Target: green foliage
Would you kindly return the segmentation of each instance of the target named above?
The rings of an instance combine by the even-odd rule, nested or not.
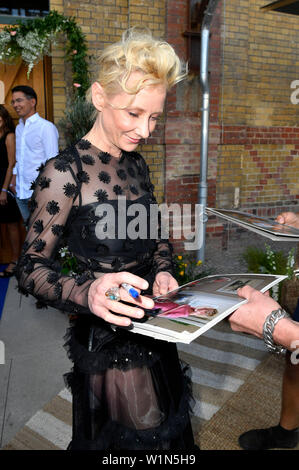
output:
[[[65,275],[72,275],[77,273],[78,271],[78,263],[77,259],[69,250],[67,246],[63,247],[59,250],[59,261],[61,265],[61,273]]]
[[[67,108],[64,113],[65,117],[59,121],[59,126],[64,136],[67,146],[72,145],[83,137],[92,127],[95,121],[94,108],[92,104],[88,102],[82,97],[79,97],[68,104]]]
[[[19,21],[14,25],[7,25],[0,33],[0,62],[14,63],[20,58],[28,64],[28,76],[34,65],[40,61],[44,55],[50,55],[51,46],[55,45],[59,35],[63,34],[66,36],[65,53],[65,57],[67,61],[71,62],[74,91],[76,95],[83,97],[90,85],[90,81],[87,60],[87,43],[81,29],[77,24],[74,18],[64,16],[54,10],[46,16],[42,18],[35,18],[24,23]]]
[[[181,285],[211,274],[211,272],[202,270],[202,261],[197,261],[194,254],[185,254],[181,255],[175,255],[173,259],[174,264],[175,268],[175,274],[174,276],[177,280],[180,286]]]
[[[247,248],[243,255],[243,257],[247,263],[248,271],[254,273],[261,273],[272,274],[287,275],[290,279],[293,275],[294,259],[294,249],[289,251],[288,256],[281,251],[273,251],[269,245],[265,244],[265,250],[258,248],[252,246]]]

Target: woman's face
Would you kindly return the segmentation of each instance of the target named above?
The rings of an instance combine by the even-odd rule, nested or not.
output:
[[[103,103],[98,117],[100,127],[101,139],[110,148],[102,149],[118,157],[121,149],[129,152],[135,150],[142,139],[146,139],[154,131],[158,118],[162,114],[166,95],[166,87],[162,85],[144,87],[137,95],[130,95],[122,91],[114,96],[108,96],[103,92]],[[132,74],[128,82],[131,86],[132,80],[136,79],[136,75]]]

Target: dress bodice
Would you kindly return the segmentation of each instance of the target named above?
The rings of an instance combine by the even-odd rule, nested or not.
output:
[[[120,200],[120,203],[117,199],[104,203],[109,212],[108,214],[98,202],[85,205],[81,207],[74,207],[71,214],[73,219],[72,228],[68,238],[68,246],[71,252],[78,257],[88,259],[92,259],[98,263],[97,271],[125,270],[128,264],[133,264],[141,263],[148,258],[151,252],[156,246],[156,240],[150,240],[149,226],[150,228],[150,205],[152,201],[150,194],[146,194],[134,201]],[[128,212],[136,210],[135,204],[141,205],[145,209],[140,218],[140,222],[144,224],[140,234],[145,237],[133,239],[130,238],[130,223],[132,227],[132,232],[137,235],[140,231],[138,216],[128,215]],[[109,237],[102,238],[109,232]]]
[[[19,264],[18,275],[22,289],[31,293],[47,304],[69,311],[75,309],[80,313],[88,313],[87,292],[92,281],[106,272],[130,271],[140,275],[150,271],[154,273],[172,270],[171,249],[168,241],[159,239],[159,230],[153,230],[152,224],[158,225],[156,219],[151,218],[151,206],[157,204],[153,194],[153,187],[150,181],[148,168],[143,158],[136,152],[123,152],[119,159],[101,151],[86,140],[81,140],[75,145],[65,150],[42,166],[38,177],[33,186],[34,192],[30,203],[31,215],[29,225],[29,230]],[[63,240],[71,251],[79,260],[80,273],[75,276],[63,276],[55,260],[56,249]],[[151,233],[157,234],[154,240]]]
[[[65,337],[68,356],[74,363],[74,370],[65,376],[66,384],[71,388],[73,397],[73,426],[72,441],[68,449],[80,450],[125,449],[181,449],[192,448],[193,442],[188,412],[191,400],[190,379],[182,371],[174,344],[115,328],[88,309],[88,292],[91,283],[106,272],[126,270],[152,281],[158,271],[172,271],[171,247],[168,241],[153,237],[155,227],[160,225],[149,209],[156,204],[147,166],[142,157],[136,153],[123,153],[119,160],[101,152],[87,141],[81,140],[75,145],[49,161],[43,167],[34,185],[28,234],[17,269],[19,285],[23,292],[32,294],[46,304],[76,314]],[[79,273],[75,275],[63,275],[55,256],[61,243],[66,243],[79,260]]]

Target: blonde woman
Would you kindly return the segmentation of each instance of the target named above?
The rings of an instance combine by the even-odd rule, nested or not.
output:
[[[163,294],[179,285],[172,274],[171,246],[167,240],[151,239],[149,222],[146,237],[131,237],[128,229],[124,234],[123,225],[128,228],[132,217],[126,215],[135,203],[149,214],[151,204],[156,204],[147,165],[135,148],[154,131],[158,117],[162,114],[167,91],[185,76],[180,61],[171,46],[165,42],[154,39],[150,34],[132,30],[124,34],[122,41],[106,48],[98,60],[99,76],[90,89],[90,96],[96,112],[96,123],[84,138],[49,161],[40,173],[31,202],[31,215],[28,234],[18,269],[18,277],[21,290],[32,294],[46,304],[77,315],[67,335],[68,356],[74,361],[74,371],[66,376],[73,393],[73,438],[68,449],[130,449],[170,449],[181,450],[194,448],[189,412],[191,395],[188,377],[180,365],[175,345],[129,332],[131,319],[143,319],[145,310],[153,308],[153,300],[144,293]],[[80,272],[75,276],[62,276],[52,260],[61,236],[66,237],[69,249],[78,259]],[[130,284],[137,297],[131,297],[123,283]],[[119,208],[120,199],[125,204],[125,210]]]

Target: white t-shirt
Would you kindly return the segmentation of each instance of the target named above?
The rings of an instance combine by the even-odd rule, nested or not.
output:
[[[49,121],[39,116],[37,112],[24,122],[21,118],[16,128],[16,164],[13,173],[16,174],[16,194],[21,199],[26,199],[31,197],[33,191],[30,188],[32,182],[38,177],[38,168],[49,159],[58,154],[58,142],[59,136],[58,131],[55,125]]]

